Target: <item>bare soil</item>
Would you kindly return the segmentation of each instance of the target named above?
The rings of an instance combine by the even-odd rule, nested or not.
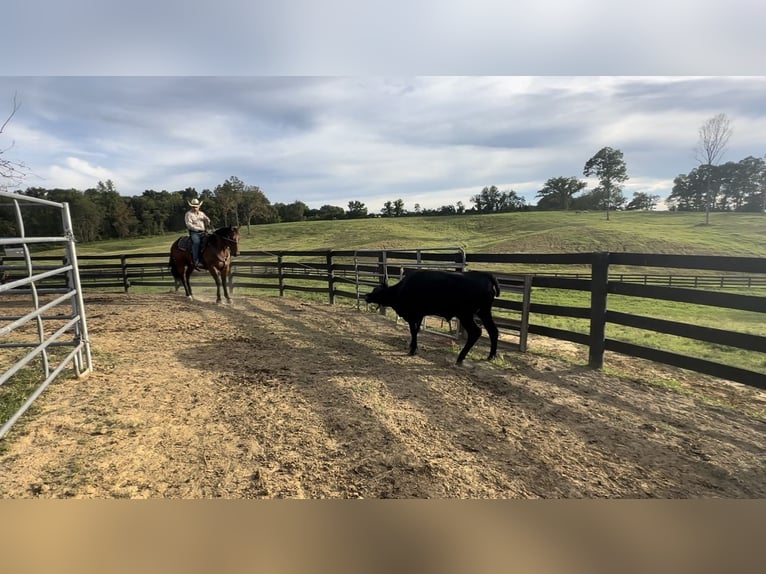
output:
[[[443,335],[421,334],[419,356],[406,356],[409,334],[404,324],[363,309],[275,297],[236,297],[232,305],[213,305],[214,294],[201,290],[198,302],[177,295],[93,294],[85,297],[96,370],[86,377],[64,379],[51,385],[0,445],[0,496],[7,498],[659,498],[766,498],[766,393],[752,388],[609,353],[604,371],[586,368],[587,350],[558,341],[531,336],[527,354],[502,347],[499,360],[487,363],[488,344],[484,335],[462,367],[453,364],[461,344]]]

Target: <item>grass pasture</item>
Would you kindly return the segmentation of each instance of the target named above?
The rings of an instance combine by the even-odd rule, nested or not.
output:
[[[704,224],[704,215],[699,213],[641,212],[617,212],[607,221],[603,213],[547,212],[519,212],[502,214],[424,217],[381,218],[329,221],[311,221],[262,225],[242,226],[242,250],[369,249],[414,248],[459,246],[469,252],[484,253],[560,253],[606,251],[616,252],[659,253],[766,257],[766,216],[757,214],[712,213],[709,226]],[[166,250],[176,236],[185,232],[180,230],[163,237],[135,238],[88,243],[79,246],[80,252],[86,254],[121,253],[145,253]],[[214,222],[221,227],[225,222]]]

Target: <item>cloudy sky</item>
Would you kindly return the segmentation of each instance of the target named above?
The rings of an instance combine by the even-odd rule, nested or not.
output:
[[[629,199],[635,190],[666,196],[675,177],[694,168],[699,126],[721,111],[730,118],[734,129],[724,161],[766,154],[766,75],[758,75],[763,41],[753,23],[765,21],[766,7],[741,0],[727,2],[726,13],[714,8],[700,11],[692,1],[664,2],[660,18],[651,13],[652,0],[639,11],[593,0],[539,0],[509,4],[488,1],[390,3],[358,3],[330,0],[321,4],[342,14],[323,24],[315,2],[287,0],[275,4],[220,0],[216,5],[137,1],[129,4],[104,1],[97,13],[86,0],[55,3],[10,0],[13,25],[0,38],[0,51],[6,55],[0,65],[0,116],[5,120],[15,96],[22,105],[0,136],[3,158],[24,162],[32,171],[22,186],[86,189],[110,178],[122,195],[140,194],[145,190],[212,189],[232,175],[261,188],[273,203],[300,200],[312,207],[362,201],[374,213],[388,200],[403,199],[407,209],[465,203],[487,185],[515,191],[534,204],[536,193],[551,176],[582,176],[584,163],[605,145],[622,150],[630,177],[624,191]]]

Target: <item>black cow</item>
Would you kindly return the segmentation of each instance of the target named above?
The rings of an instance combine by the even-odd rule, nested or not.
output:
[[[494,297],[500,294],[499,284],[493,275],[485,272],[473,271],[464,273],[429,270],[416,270],[408,273],[394,286],[379,286],[365,296],[365,301],[394,309],[396,313],[408,322],[411,334],[410,355],[414,355],[417,350],[417,335],[425,316],[439,316],[449,320],[456,316],[467,333],[467,340],[457,359],[459,365],[480,336],[482,330],[475,322],[473,316],[478,315],[490,336],[491,348],[488,359],[493,359],[496,355],[498,336],[498,331],[491,314]]]

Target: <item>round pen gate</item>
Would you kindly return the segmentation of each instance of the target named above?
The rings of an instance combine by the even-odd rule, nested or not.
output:
[[[92,360],[69,205],[0,190],[0,208],[4,227],[0,243],[0,322],[0,412],[4,413],[0,421],[0,440],[40,395],[66,368],[72,367],[77,377],[92,372]],[[41,264],[33,263],[32,252],[61,255],[61,263]],[[25,230],[25,220],[35,222],[35,229],[46,229],[29,235]]]

